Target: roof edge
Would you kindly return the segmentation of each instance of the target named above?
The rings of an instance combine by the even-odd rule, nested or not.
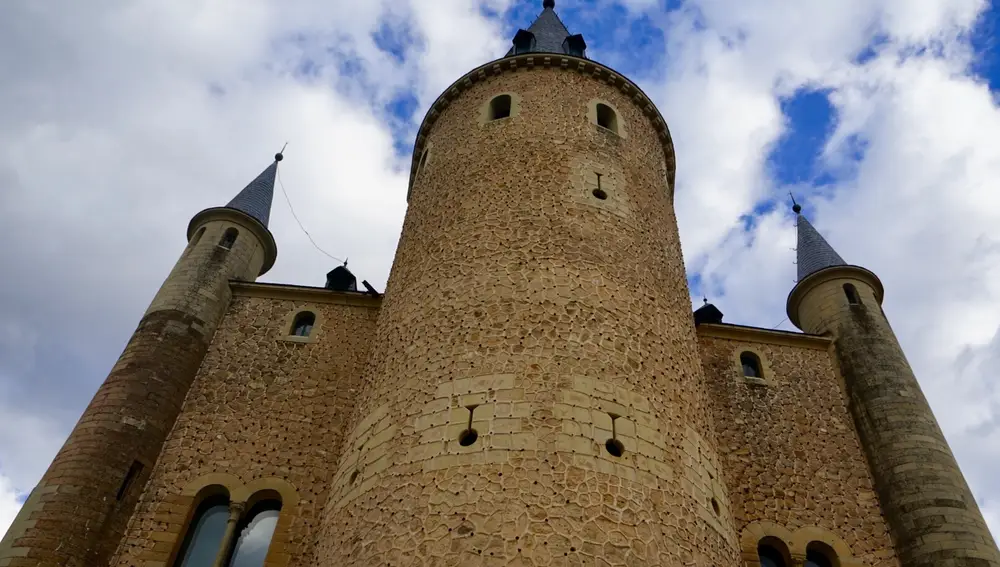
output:
[[[589,59],[566,55],[539,53],[530,53],[502,57],[484,64],[468,72],[450,85],[434,102],[425,115],[418,130],[413,152],[406,199],[410,198],[419,162],[427,141],[429,133],[437,118],[452,101],[478,81],[493,76],[520,69],[553,68],[577,71],[616,86],[626,95],[634,99],[635,104],[649,117],[659,136],[665,157],[670,194],[672,199],[675,185],[676,157],[671,135],[667,124],[659,110],[645,92],[624,75],[605,65]]]
[[[323,287],[316,287],[277,283],[251,282],[236,280],[230,280],[230,286],[235,296],[294,301],[307,301],[317,303],[345,305],[375,308],[381,305],[381,297],[375,297],[365,292],[355,292],[331,290]]]
[[[819,350],[826,350],[833,341],[833,337],[798,332],[779,330],[725,323],[704,323],[696,328],[698,336],[740,341],[812,348]]]

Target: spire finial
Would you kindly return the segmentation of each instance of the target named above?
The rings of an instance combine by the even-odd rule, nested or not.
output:
[[[283,160],[283,154],[285,150],[287,147],[288,143],[286,142],[278,153],[276,153],[274,158],[276,162],[279,162]]]
[[[543,9],[554,9],[555,5],[555,0],[543,0]]]
[[[793,194],[790,192],[789,194],[793,204],[793,208],[792,209],[795,214],[800,214],[802,210],[802,207],[796,201]]]

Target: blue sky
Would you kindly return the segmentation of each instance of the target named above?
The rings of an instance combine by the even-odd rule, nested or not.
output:
[[[401,0],[246,0],[205,4],[196,0],[120,2],[56,0],[44,3],[11,3],[0,8],[0,66],[6,70],[0,102],[0,238],[22,244],[0,248],[0,261],[11,276],[0,281],[0,451],[0,526],[34,485],[113,362],[184,244],[184,228],[195,211],[226,202],[260,171],[286,140],[290,143],[281,176],[301,219],[323,248],[350,261],[355,274],[384,289],[405,209],[409,154],[416,129],[433,99],[464,72],[505,53],[513,33],[540,12],[540,0]],[[788,329],[783,303],[794,282],[794,231],[788,193],[795,194],[812,220],[847,260],[875,270],[887,287],[885,308],[993,529],[1000,527],[1000,390],[993,369],[1000,361],[1000,191],[1000,142],[998,8],[985,0],[755,0],[558,0],[557,10],[572,32],[585,34],[590,55],[635,80],[657,104],[671,128],[677,152],[677,212],[694,302],[706,293],[732,322]],[[278,263],[263,280],[320,286],[333,261],[314,250],[279,197],[270,223],[279,245]]]

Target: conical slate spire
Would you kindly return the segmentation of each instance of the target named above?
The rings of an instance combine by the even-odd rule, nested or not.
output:
[[[554,11],[555,4],[554,0],[544,0],[542,12],[527,30],[519,30],[513,41],[514,45],[508,52],[506,56],[517,55],[524,53],[547,53],[566,54],[581,57],[586,57],[586,44],[581,35],[572,35]]]
[[[272,201],[278,163],[283,159],[283,155],[279,153],[275,155],[275,160],[259,175],[252,181],[234,198],[225,207],[235,209],[245,213],[259,221],[267,228]]]
[[[843,259],[801,213],[801,207],[796,204],[795,209],[797,216],[797,273],[799,281],[816,272],[829,267],[848,265]]]

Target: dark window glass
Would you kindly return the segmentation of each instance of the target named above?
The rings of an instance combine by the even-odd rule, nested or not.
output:
[[[857,305],[861,303],[860,297],[854,285],[848,283],[843,285],[844,291],[850,305]]]
[[[228,228],[225,232],[222,238],[219,243],[219,246],[226,249],[231,249],[235,243],[239,233],[237,229],[233,228]]]
[[[740,358],[744,377],[762,378],[761,364],[759,358],[754,354],[750,352],[742,352]]]
[[[511,115],[512,99],[510,95],[501,95],[492,99],[490,103],[490,119],[495,120],[509,117]]]
[[[219,552],[229,516],[229,505],[227,497],[215,497],[207,500],[198,508],[187,533],[176,567],[203,567],[213,565]]]
[[[311,312],[303,312],[296,316],[293,326],[293,335],[303,337],[309,337],[315,323],[315,315]]]
[[[768,545],[760,545],[758,548],[759,559],[762,567],[787,567],[783,557],[779,551]]]
[[[806,557],[805,567],[833,567],[831,561],[821,552],[812,550],[807,552],[807,559]]]
[[[266,501],[256,504],[238,525],[238,535],[228,567],[263,567],[265,558],[274,533],[280,512],[281,503],[277,501]]]

